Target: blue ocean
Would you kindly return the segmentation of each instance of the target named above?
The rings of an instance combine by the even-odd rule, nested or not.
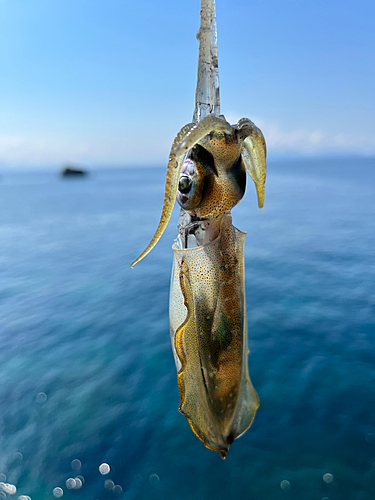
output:
[[[250,179],[245,197],[232,213],[234,225],[246,233],[246,291],[250,353],[248,369],[261,404],[251,429],[231,446],[226,461],[208,449],[193,435],[185,418],[178,412],[179,400],[175,367],[169,338],[168,303],[172,256],[171,246],[176,235],[177,207],[167,230],[154,250],[132,270],[128,267],[148,243],[158,224],[164,192],[165,170],[161,168],[102,169],[85,179],[62,179],[54,169],[44,172],[1,172],[0,193],[0,499],[29,500],[80,499],[173,500],[374,500],[375,490],[375,158],[269,161],[264,210],[257,209],[255,189]]]

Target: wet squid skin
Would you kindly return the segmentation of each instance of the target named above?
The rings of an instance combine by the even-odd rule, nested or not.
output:
[[[210,115],[198,122],[185,125],[175,138],[169,158],[163,208],[160,222],[153,238],[141,255],[132,263],[131,268],[152,250],[167,226],[176,198],[181,207],[179,234],[173,246],[174,264],[172,275],[170,301],[170,329],[177,370],[177,378],[180,396],[180,411],[186,416],[193,431],[206,447],[219,453],[224,459],[232,442],[250,427],[260,402],[249,378],[245,295],[244,288],[244,246],[245,234],[233,227],[230,211],[242,199],[246,185],[246,171],[255,183],[259,207],[263,207],[266,170],[266,148],[263,133],[249,120],[244,118],[232,127],[224,118]]]
[[[226,121],[222,114],[220,117],[212,116],[207,116],[197,123],[190,123],[181,128],[174,140],[168,160],[164,199],[161,217],[155,234],[145,249],[130,266],[132,268],[150,252],[159,240],[169,222],[178,191],[180,175],[186,155],[195,145],[200,145],[209,152],[210,148],[219,176],[217,198],[210,196],[196,207],[196,213],[201,217],[217,216],[229,210],[240,201],[241,196],[233,195],[232,183],[225,180],[225,172],[233,166],[229,160],[235,157],[240,161],[255,183],[258,199],[258,207],[263,208],[264,198],[264,189],[266,174],[266,144],[262,133],[258,127],[247,118],[242,118],[237,124],[232,126]],[[227,144],[231,145],[230,149],[231,155],[227,152]],[[228,199],[224,198],[228,194]]]
[[[247,362],[248,352],[244,284],[244,241],[246,235],[232,226],[231,216],[225,213],[220,220],[220,232],[215,240],[203,246],[190,249],[178,249],[174,244],[174,270],[172,276],[170,304],[170,322],[172,343],[181,365],[177,377],[181,403],[179,409],[188,419],[191,429],[207,448],[220,453],[224,459],[232,442],[250,427],[259,404],[259,400],[249,378]],[[186,319],[182,319],[186,310]]]

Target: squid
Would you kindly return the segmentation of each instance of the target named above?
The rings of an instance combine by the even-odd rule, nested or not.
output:
[[[244,271],[244,246],[246,234],[232,226],[231,209],[239,203],[245,192],[247,172],[255,184],[259,208],[263,208],[266,173],[266,145],[262,131],[249,119],[243,118],[231,126],[220,112],[216,17],[215,0],[201,0],[201,23],[197,36],[199,43],[198,76],[193,121],[182,127],[173,141],[167,167],[165,191],[161,218],[155,233],[147,247],[131,265],[132,268],[150,252],[160,239],[170,219],[175,201],[181,206],[177,237],[173,245],[173,264],[170,293],[170,334],[177,372],[177,378],[180,400],[179,410],[187,419],[192,430],[208,449],[217,451],[224,460],[231,444],[252,425],[260,401],[250,379],[248,369],[248,350]]]

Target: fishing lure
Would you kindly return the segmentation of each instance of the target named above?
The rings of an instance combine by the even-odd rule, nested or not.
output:
[[[266,170],[266,147],[263,135],[259,128],[246,117],[231,126],[220,112],[215,0],[201,0],[201,25],[197,36],[199,41],[198,77],[193,122],[186,125],[180,130],[173,142],[168,162],[164,200],[160,222],[150,244],[131,265],[132,267],[147,255],[157,243],[167,226],[176,200],[181,207],[177,238],[172,248],[174,256],[170,295],[170,333],[177,370],[177,376],[180,398],[180,412],[185,415],[194,433],[208,449],[219,452],[221,457],[225,458],[231,443],[249,428],[259,405],[259,400],[248,373],[247,325],[244,280],[244,243],[246,234],[233,227],[230,211],[242,198],[245,192],[247,171],[255,183],[259,208],[263,207]]]

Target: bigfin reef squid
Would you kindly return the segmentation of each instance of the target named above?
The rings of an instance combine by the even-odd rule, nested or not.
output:
[[[198,75],[193,120],[179,131],[172,145],[167,168],[164,200],[160,222],[154,235],[147,247],[131,265],[132,268],[153,249],[168,225],[176,199],[181,208],[178,227],[178,235],[172,247],[174,256],[170,294],[170,333],[177,371],[177,377],[180,399],[179,411],[186,417],[192,430],[208,449],[215,451],[224,459],[232,442],[251,426],[259,405],[259,398],[251,383],[248,371],[247,323],[244,278],[244,244],[246,235],[232,225],[231,209],[240,202],[245,192],[247,172],[255,183],[259,208],[263,208],[266,171],[266,144],[261,130],[247,118],[240,119],[236,125],[230,125],[220,111],[215,0],[201,0],[201,22],[197,37],[199,41]]]

